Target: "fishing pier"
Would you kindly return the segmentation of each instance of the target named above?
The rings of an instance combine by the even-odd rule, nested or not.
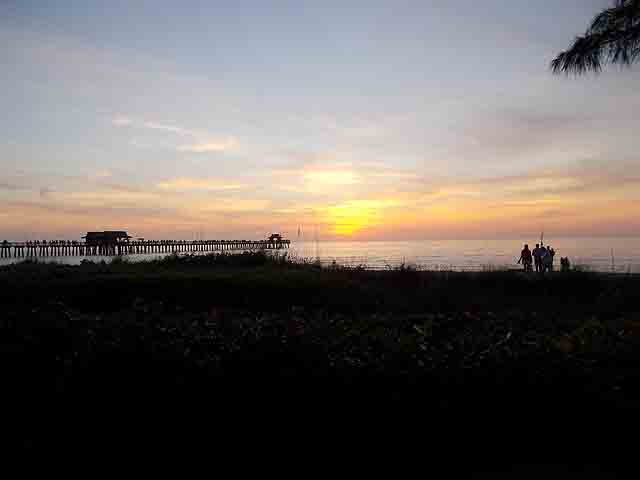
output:
[[[273,234],[265,240],[133,240],[124,232],[88,232],[83,241],[53,240],[15,242],[1,241],[0,246],[0,258],[38,257],[93,256],[115,256],[132,254],[202,252],[221,252],[267,250],[276,250],[289,248],[290,240],[283,239],[279,234]]]

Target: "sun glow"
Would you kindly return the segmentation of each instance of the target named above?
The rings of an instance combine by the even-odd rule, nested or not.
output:
[[[381,225],[384,221],[384,210],[390,207],[396,206],[396,202],[389,200],[354,200],[337,205],[327,207],[325,212],[326,222],[329,226],[331,233],[338,236],[349,237],[368,229]]]

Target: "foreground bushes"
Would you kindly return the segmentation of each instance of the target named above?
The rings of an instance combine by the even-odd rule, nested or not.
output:
[[[456,273],[403,270],[380,272],[296,264],[262,255],[239,256],[176,257],[140,264],[121,262],[70,266],[30,263],[0,268],[2,376],[15,412],[28,409],[29,415],[14,418],[35,422],[28,428],[16,426],[15,435],[28,448],[42,448],[53,441],[42,432],[78,445],[101,437],[110,424],[86,422],[114,412],[123,417],[152,414],[151,424],[202,440],[202,423],[214,417],[218,429],[222,419],[271,418],[302,418],[306,423],[319,414],[364,416],[379,426],[390,417],[404,425],[418,425],[430,432],[484,431],[516,428],[528,437],[561,428],[564,436],[550,435],[545,444],[556,438],[566,444],[567,434],[586,449],[599,426],[626,424],[640,405],[640,311],[637,298],[638,277],[575,273],[542,277],[512,272]],[[512,430],[501,448],[513,442]],[[145,435],[145,442],[154,442],[154,435]],[[621,446],[608,436],[609,445]]]

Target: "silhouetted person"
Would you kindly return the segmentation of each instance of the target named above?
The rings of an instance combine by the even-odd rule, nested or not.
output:
[[[547,246],[547,252],[549,257],[547,261],[547,265],[546,267],[548,271],[553,271],[554,269],[554,263],[555,251],[552,246]]]
[[[543,249],[542,264],[542,270],[543,272],[552,271],[553,269],[553,256],[556,252],[551,253],[552,249],[549,247],[540,247]]]
[[[532,253],[535,265],[535,268],[536,272],[542,272],[542,260],[544,247],[541,247],[540,244],[536,244],[536,246],[533,251]]]
[[[540,272],[543,273],[546,271],[547,256],[548,254],[546,247],[542,246],[540,248],[540,263],[541,261],[540,269],[541,267]]]
[[[569,257],[561,257],[560,262],[561,266],[561,270],[562,272],[566,272],[570,271],[570,262],[568,258]]]
[[[525,244],[518,262],[523,264],[524,270],[526,272],[528,272],[532,270],[532,253],[529,249],[528,244]]]

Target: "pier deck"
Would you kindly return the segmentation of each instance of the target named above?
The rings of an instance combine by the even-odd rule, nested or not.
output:
[[[161,253],[198,252],[268,250],[289,248],[290,240],[280,239],[278,240],[194,240],[151,240],[122,242],[109,244],[98,244],[81,241],[64,241],[60,240],[44,241],[12,242],[3,241],[0,245],[0,258],[77,256],[112,256],[132,254]]]

